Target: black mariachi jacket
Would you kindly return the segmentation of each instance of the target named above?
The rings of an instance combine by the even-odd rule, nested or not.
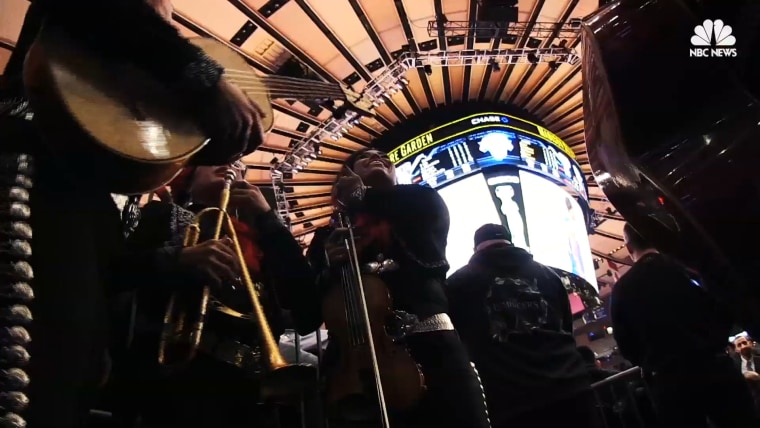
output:
[[[445,254],[449,223],[449,215],[445,203],[435,190],[417,185],[398,185],[388,189],[368,188],[362,203],[355,209],[355,214],[368,214],[379,220],[387,222],[391,230],[391,248],[384,256],[395,260],[401,266],[398,271],[383,274],[382,278],[388,286],[396,308],[415,314],[421,319],[447,310],[447,303],[443,288],[448,268]],[[325,241],[334,228],[330,226],[317,229],[306,256],[319,280],[296,289],[287,289],[289,303],[297,330],[302,333],[314,331],[323,321],[321,306],[323,296],[329,281],[325,274],[326,270]]]
[[[159,327],[167,300],[172,291],[200,284],[198,279],[179,268],[178,261],[185,230],[193,220],[195,211],[201,207],[194,206],[192,211],[181,208],[177,205],[160,202],[151,202],[142,208],[140,223],[128,240],[128,250],[117,267],[119,284],[122,291],[133,292],[137,295],[139,308],[136,329],[154,335]],[[259,279],[263,284],[262,301],[275,338],[283,333],[284,325],[281,306],[281,288],[297,288],[314,282],[314,277],[298,243],[272,210],[264,214],[238,218],[258,233],[258,245],[263,254]],[[117,320],[117,325],[125,326],[125,320]],[[123,308],[116,312],[123,314],[127,311]]]

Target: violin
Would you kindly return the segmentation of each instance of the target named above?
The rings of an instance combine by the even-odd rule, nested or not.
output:
[[[343,240],[348,252],[348,262],[339,268],[339,272],[322,303],[325,324],[338,346],[340,360],[326,378],[326,403],[331,416],[350,421],[370,421],[377,415],[378,407],[383,428],[388,428],[388,410],[402,411],[415,405],[421,398],[425,390],[424,377],[418,366],[404,346],[395,342],[386,329],[386,321],[393,317],[393,303],[387,286],[380,277],[386,264],[374,263],[363,266],[359,264],[359,255],[370,248],[387,248],[387,242],[363,226],[359,229],[351,224],[351,219],[342,214],[338,214],[337,223],[348,230],[348,239]],[[374,230],[383,230],[382,223],[376,224]],[[355,233],[363,238],[356,241]]]

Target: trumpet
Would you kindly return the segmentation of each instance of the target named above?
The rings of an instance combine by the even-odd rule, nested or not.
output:
[[[229,203],[231,186],[237,175],[234,169],[230,169],[226,174],[219,207],[205,208],[196,215],[194,220],[186,229],[183,243],[185,247],[197,245],[201,234],[201,222],[207,216],[216,215],[214,231],[211,239],[219,239],[223,230],[232,241],[235,254],[241,269],[241,281],[246,291],[253,309],[252,314],[243,314],[221,304],[213,305],[211,309],[239,318],[253,319],[261,344],[261,362],[265,373],[262,382],[262,395],[266,398],[288,396],[316,380],[316,369],[309,365],[288,364],[283,358],[268,322],[255,285],[248,270],[240,244],[227,208]],[[199,349],[212,296],[210,286],[205,286],[200,290],[190,289],[172,293],[167,304],[159,346],[158,361],[163,366],[176,366],[186,364],[193,360]]]

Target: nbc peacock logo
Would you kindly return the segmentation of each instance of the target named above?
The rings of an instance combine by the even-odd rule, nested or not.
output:
[[[737,49],[730,47],[735,45],[737,39],[732,34],[732,26],[724,24],[722,20],[711,20],[707,19],[701,25],[697,25],[694,29],[694,35],[690,38],[691,44],[695,47],[690,49],[690,57],[737,57]]]

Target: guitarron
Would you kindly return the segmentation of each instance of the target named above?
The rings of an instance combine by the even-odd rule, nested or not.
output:
[[[129,64],[110,62],[97,56],[53,28],[45,27],[29,51],[25,64],[24,79],[36,119],[42,123],[49,140],[56,142],[50,147],[70,172],[86,171],[88,176],[97,176],[99,185],[112,193],[127,194],[147,193],[169,182],[209,141],[171,91],[141,70]],[[272,98],[324,100],[344,100],[347,107],[369,115],[371,106],[361,100],[361,96],[339,85],[280,76],[259,77],[238,53],[219,42],[208,38],[193,38],[192,42],[225,68],[224,78],[241,88],[262,112],[262,127],[265,132],[273,127]]]

